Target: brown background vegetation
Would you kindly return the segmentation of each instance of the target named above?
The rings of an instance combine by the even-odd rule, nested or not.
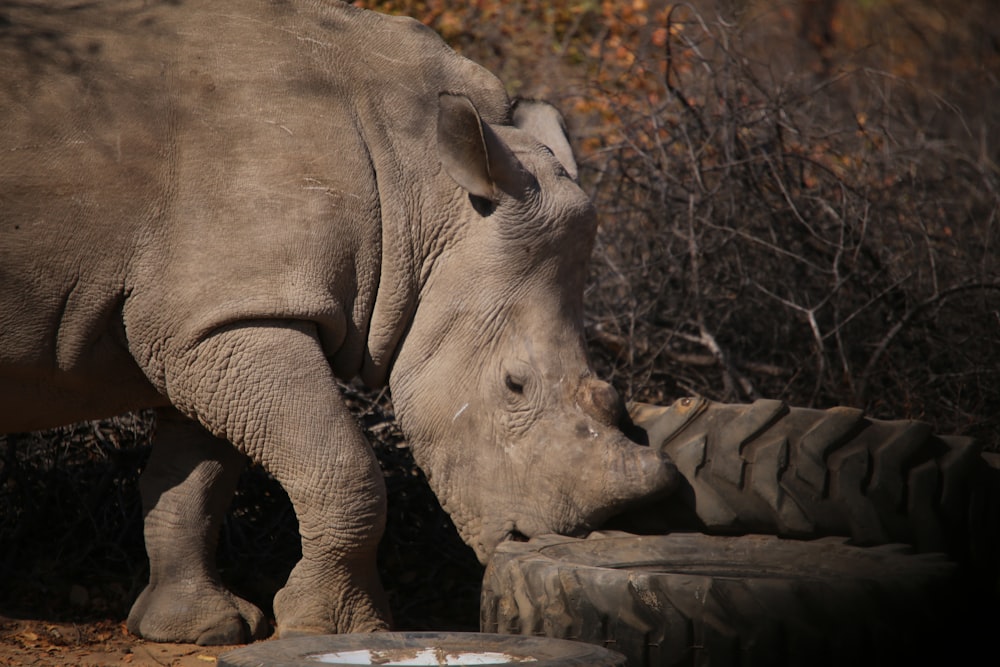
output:
[[[386,0],[355,4],[416,16],[442,34],[453,47],[499,74],[513,94],[550,99],[567,114],[585,188],[599,206],[602,222],[586,295],[588,340],[595,365],[628,397],[662,404],[692,393],[727,402],[777,397],[799,406],[857,405],[877,417],[928,420],[938,432],[975,435],[989,448],[1000,448],[1000,33],[1000,17],[991,0],[705,0],[679,6],[654,0],[477,2]],[[149,415],[134,416],[0,439],[0,613],[54,620],[122,619],[146,577],[135,479],[148,453]],[[400,627],[475,629],[479,569],[429,492],[393,422],[389,396],[345,386],[345,394],[376,446],[390,489],[389,527],[379,560]],[[238,590],[265,607],[298,555],[294,517],[280,488],[258,468],[246,473],[219,548],[223,576]],[[0,642],[23,645],[20,639],[0,625]]]

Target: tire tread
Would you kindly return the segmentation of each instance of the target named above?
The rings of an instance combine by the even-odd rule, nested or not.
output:
[[[969,556],[976,531],[997,529],[977,523],[976,516],[997,516],[998,508],[973,508],[973,499],[985,502],[973,487],[981,481],[984,464],[978,441],[970,437],[935,435],[928,424],[916,421],[870,419],[859,409],[842,407],[825,410],[790,408],[780,401],[759,400],[751,404],[722,404],[699,399],[682,399],[667,408],[637,410],[636,424],[658,439],[652,444],[671,457],[690,488],[665,502],[687,502],[697,523],[667,528],[696,529],[718,534],[757,533],[803,538],[841,534],[864,546],[903,541],[923,551],[943,551],[961,560]],[[685,515],[670,511],[671,518]],[[1000,494],[988,494],[991,502]]]
[[[805,542],[762,536],[726,537],[702,535],[635,536],[622,533],[607,533],[586,539],[558,538],[501,544],[487,568],[482,589],[481,630],[488,633],[539,634],[594,643],[626,654],[630,667],[664,667],[678,665],[795,664],[840,665],[878,664],[929,628],[938,629],[945,601],[953,594],[954,565],[937,554],[915,554],[907,547],[868,549],[847,545],[842,537]],[[621,562],[643,561],[629,551],[630,541],[653,540],[663,547],[664,570],[602,563],[576,554],[602,548],[597,542],[606,538],[621,544]],[[725,567],[703,566],[703,554],[719,553],[726,548],[733,559],[764,557],[760,575],[736,576]],[[846,562],[842,570],[822,572],[825,563]],[[554,619],[540,626],[533,620],[540,618]],[[777,575],[766,569],[777,562]]]

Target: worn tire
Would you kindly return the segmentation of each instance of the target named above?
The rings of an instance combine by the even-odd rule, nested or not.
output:
[[[548,536],[525,543],[502,543],[487,568],[481,598],[482,631],[568,638],[606,646],[626,654],[630,667],[681,665],[824,665],[901,664],[910,656],[923,665],[934,652],[961,642],[949,626],[957,607],[954,564],[937,554],[913,554],[909,547],[891,546],[860,548],[833,538],[804,542],[760,535],[731,537],[685,534],[642,536],[610,532],[583,539]]]
[[[906,542],[922,552],[944,552],[963,562],[993,563],[996,559],[999,518],[995,476],[974,438],[935,436],[927,424],[915,421],[884,421],[867,418],[860,410],[842,407],[825,410],[790,408],[781,401],[759,400],[751,404],[721,404],[698,398],[684,398],[667,407],[634,405],[630,412],[640,435],[673,459],[684,479],[682,491],[654,506],[624,517],[614,526],[635,532],[663,533],[670,530],[691,529],[717,534],[759,533],[798,538],[845,535],[861,546]]]
[[[532,667],[625,667],[625,658],[619,653],[589,644],[542,637],[527,637],[474,633],[440,632],[407,632],[401,633],[352,634],[308,636],[267,641],[234,650],[219,656],[218,667],[314,667],[325,662],[317,657],[330,654],[341,654],[326,664],[349,665],[382,665],[386,667],[403,664],[478,664],[442,659],[460,654],[492,654],[487,663],[495,667],[528,661]],[[496,653],[511,660],[496,659]],[[404,663],[419,658],[423,660]]]

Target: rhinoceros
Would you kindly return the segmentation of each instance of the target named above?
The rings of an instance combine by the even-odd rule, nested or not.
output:
[[[149,407],[158,409],[157,439],[141,480],[150,581],[129,612],[128,629],[151,640],[220,643],[245,642],[268,632],[262,612],[223,588],[213,562],[218,530],[246,457],[264,466],[286,489],[299,521],[303,555],[273,602],[278,634],[386,630],[391,620],[374,562],[384,523],[385,489],[375,457],[341,398],[336,377],[390,388],[398,419],[417,460],[466,543],[485,561],[499,542],[513,537],[586,531],[622,508],[674,489],[678,472],[660,453],[628,441],[617,427],[620,399],[589,367],[582,334],[582,291],[596,224],[595,210],[576,181],[576,166],[559,116],[543,102],[512,102],[496,77],[450,50],[437,35],[415,20],[385,16],[338,2],[191,0],[176,2],[99,1],[6,4],[0,30],[0,432],[31,430]]]

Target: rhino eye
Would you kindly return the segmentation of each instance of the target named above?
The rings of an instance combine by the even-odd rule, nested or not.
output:
[[[495,202],[487,198],[471,194],[470,193],[469,198],[471,203],[476,212],[483,217],[488,217],[495,211],[497,206]]]
[[[524,390],[524,383],[516,379],[509,374],[505,374],[505,385],[507,389],[516,394],[523,394]]]

